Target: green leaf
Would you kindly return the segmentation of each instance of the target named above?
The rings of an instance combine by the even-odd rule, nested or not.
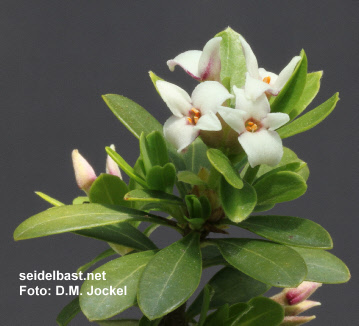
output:
[[[284,244],[295,246],[312,248],[331,249],[333,245],[332,240],[328,232],[318,224],[309,220],[301,218],[289,216],[284,216],[271,215],[267,216],[251,216],[246,220],[238,224],[233,224],[273,241]]]
[[[205,168],[209,170],[211,169],[211,165],[207,157],[206,153],[208,148],[207,147],[199,137],[189,146],[188,146],[187,150],[183,155],[183,157],[185,165],[187,171],[190,171],[197,174],[201,169],[201,168]],[[184,169],[178,169],[179,171],[182,170],[186,170]]]
[[[157,205],[172,205],[179,206],[177,205],[183,206],[183,202],[182,199],[174,195],[166,193],[162,191],[150,190],[146,190],[136,189],[138,190],[133,190],[127,193],[124,197],[126,201],[138,201],[148,203],[154,203]]]
[[[154,73],[155,72],[149,71],[149,75],[154,86],[159,95],[161,95],[158,90],[156,83],[159,80],[164,80],[160,77],[158,76]]]
[[[179,181],[193,185],[197,185],[201,186],[202,185],[206,185],[206,182],[201,179],[198,175],[190,171],[179,171],[177,175],[178,181]]]
[[[217,310],[215,311],[207,317],[205,325],[208,326],[215,326],[222,325],[223,321],[228,319],[229,315],[229,308],[228,304],[225,304]]]
[[[237,325],[244,326],[278,326],[282,321],[284,317],[284,311],[283,307],[279,304],[268,298],[262,297],[258,297],[251,300],[247,303],[251,306],[251,309],[241,317]]]
[[[292,110],[289,115],[290,116],[290,120],[292,120],[297,116],[303,112],[309,104],[310,104],[317,94],[319,90],[320,86],[320,81],[322,77],[323,72],[321,71],[317,71],[319,72],[308,73],[306,79],[306,83],[302,94],[299,100],[295,106]]]
[[[88,197],[86,196],[79,196],[74,199],[73,198],[72,204],[75,205],[81,205],[85,203],[90,203],[90,201]]]
[[[110,248],[96,256],[94,259],[78,268],[76,272],[78,273],[82,272],[83,273],[86,271],[98,262],[106,258],[116,254],[116,252],[112,249]]]
[[[59,326],[64,326],[68,325],[73,318],[79,313],[81,312],[81,309],[79,303],[79,298],[78,296],[74,299],[62,309],[58,316],[57,315],[56,321]]]
[[[97,324],[101,326],[139,326],[139,321],[137,320],[126,319],[122,319],[120,320],[110,320],[96,321]]]
[[[128,192],[128,188],[125,182],[118,177],[113,175],[107,174],[101,174],[94,182],[90,188],[89,197],[91,203],[106,204],[113,205],[117,205],[131,207],[131,203],[124,200],[124,195]]]
[[[108,94],[102,96],[104,100],[108,106],[115,115],[123,124],[135,137],[139,138],[142,132],[148,134],[154,131],[158,131],[162,132],[162,125],[148,112],[142,107],[138,104],[131,100],[123,96],[119,95],[112,94]]]
[[[207,315],[208,309],[209,311],[210,302],[214,294],[214,292],[213,288],[209,285],[208,284],[204,287],[203,292],[203,299],[200,317],[198,324],[198,326],[202,326],[206,323],[205,322]]]
[[[101,240],[111,243],[121,245],[126,247],[135,249],[140,251],[147,250],[157,249],[156,245],[146,236],[140,231],[129,223],[121,223],[117,224],[107,225],[83,230],[79,230],[74,233],[84,236],[90,237]]]
[[[217,34],[216,37],[222,37],[220,48],[221,66],[221,76],[220,76],[222,83],[226,78],[230,78],[230,84],[229,91],[231,91],[234,85],[240,88],[244,85],[245,81],[245,74],[247,70],[246,65],[245,59],[239,39],[238,35],[235,31],[228,27],[227,29]]]
[[[147,174],[146,179],[148,187],[152,190],[157,190],[172,193],[173,188],[176,178],[176,172],[175,167],[172,163],[168,163],[162,167],[158,166],[154,166]]]
[[[282,139],[290,137],[297,134],[308,130],[312,128],[318,124],[326,118],[334,109],[339,99],[339,93],[335,93],[332,97],[325,102],[320,105],[316,108],[312,110],[300,117],[282,127],[277,130],[278,133]]]
[[[122,222],[135,221],[144,221],[164,225],[168,225],[163,219],[141,211],[125,207],[117,206],[94,204],[87,204],[85,205],[74,205],[54,207],[33,216],[21,223],[14,232],[14,240],[21,240],[62,233],[71,231],[75,231]]]
[[[234,188],[241,189],[243,188],[243,182],[235,168],[232,165],[230,161],[226,155],[221,151],[220,150],[211,148],[207,152],[207,156],[213,167],[220,173],[221,173],[228,183],[234,187]]]
[[[83,312],[90,321],[106,319],[116,315],[119,313],[136,304],[137,287],[142,271],[155,254],[155,251],[145,251],[147,252],[136,253],[124,256],[111,261],[94,270],[93,273],[105,274],[105,279],[97,280],[86,280],[83,284],[80,291],[80,305]],[[93,288],[107,289],[111,290],[111,287],[116,289],[114,296],[112,292],[107,293],[103,292],[99,295],[91,295]],[[122,289],[122,295],[120,289]]]
[[[229,308],[229,319],[226,320],[224,326],[237,326],[239,321],[243,315],[247,313],[253,307],[249,305],[249,304],[241,302],[233,305]]]
[[[256,191],[257,195],[257,201],[258,205],[263,205],[268,204],[279,203],[293,200],[303,195],[307,191],[307,186],[305,180],[299,175],[293,172],[285,171],[274,173],[264,177],[259,181],[255,183],[254,187]]]
[[[233,266],[242,272],[261,282],[278,287],[297,287],[304,279],[307,272],[306,266],[301,256],[292,249],[282,245],[263,240],[226,238],[228,239],[218,239],[212,240],[219,248],[224,258]]]
[[[155,319],[165,315],[179,307],[191,296],[198,286],[201,276],[202,269],[201,266],[201,254],[199,245],[200,233],[191,233],[184,238],[163,249],[158,253],[155,256],[146,267],[142,275],[139,283],[138,300],[139,305],[143,313],[150,319]]]
[[[217,308],[227,303],[230,305],[240,302],[245,302],[268,291],[270,287],[268,285],[258,281],[232,267],[225,267],[215,274],[208,283],[214,291],[214,294],[210,303],[210,309]],[[188,309],[187,313],[190,318],[194,317],[200,313],[203,299],[203,290]]]
[[[301,248],[293,247],[303,258],[307,266],[308,273],[305,280],[315,282],[333,284],[343,283],[348,282],[351,276],[350,272],[347,266],[338,258],[332,254],[326,251],[318,249],[313,249]]]
[[[257,196],[255,191],[252,186],[245,182],[243,189],[239,189],[232,187],[222,176],[220,184],[220,197],[222,204],[224,210],[229,219],[236,223],[238,223],[242,221],[250,215],[256,205],[257,200]]]
[[[119,166],[127,175],[142,186],[142,187],[147,188],[147,184],[146,183],[141,177],[137,175],[132,167],[116,152],[109,147],[104,148],[108,154]]]
[[[51,204],[51,205],[56,206],[61,206],[65,204],[41,192],[35,191],[35,194],[42,198],[44,200]]]
[[[154,320],[150,320],[145,316],[143,316],[140,321],[140,322],[139,326],[158,326],[160,323],[161,322],[161,318]]]
[[[301,98],[306,83],[307,69],[307,58],[303,49],[300,54],[302,58],[298,64],[292,75],[283,88],[280,92],[278,96],[276,96],[271,106],[271,112],[281,112],[289,114]]]
[[[214,246],[211,245],[201,248],[202,256],[202,265],[203,269],[206,268],[217,265],[227,265],[228,263],[224,259],[217,246]]]

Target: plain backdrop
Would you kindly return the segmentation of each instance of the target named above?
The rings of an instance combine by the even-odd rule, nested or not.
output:
[[[34,1],[2,0],[1,5],[0,28],[0,81],[1,203],[1,324],[6,326],[35,325],[55,325],[56,315],[71,298],[62,296],[32,297],[19,295],[19,285],[52,287],[62,282],[19,282],[18,273],[38,270],[72,272],[107,248],[106,243],[69,234],[16,242],[11,238],[15,227],[25,219],[49,206],[34,194],[35,190],[42,191],[66,203],[81,194],[75,183],[71,161],[71,150],[77,148],[92,163],[98,174],[105,171],[105,146],[114,143],[119,151],[130,163],[134,163],[139,153],[137,141],[112,114],[101,98],[102,94],[115,93],[124,95],[138,102],[163,123],[171,114],[154,89],[148,75],[149,69],[191,92],[196,83],[179,68],[171,74],[165,62],[185,50],[201,49],[210,38],[228,26],[243,34],[252,46],[262,67],[278,73],[303,47],[307,53],[310,71],[324,70],[321,91],[310,107],[313,108],[339,90],[341,99],[333,113],[322,123],[310,131],[285,140],[284,144],[294,150],[309,166],[311,173],[308,190],[304,197],[292,202],[277,205],[273,213],[309,218],[325,227],[333,237],[334,245],[333,253],[346,262],[354,276],[348,284],[323,286],[312,298],[322,302],[322,306],[309,312],[317,315],[317,319],[309,325],[336,326],[356,325],[358,321],[358,244],[357,240],[358,220],[358,112],[359,2],[352,0],[322,1],[239,1],[119,1]],[[153,239],[161,248],[174,240],[174,233],[167,230],[154,232]],[[78,316],[71,325],[90,325],[83,316]],[[214,269],[205,273],[203,281],[208,280]],[[231,234],[237,236],[247,235],[232,229]],[[125,316],[136,316],[136,310],[127,312]]]

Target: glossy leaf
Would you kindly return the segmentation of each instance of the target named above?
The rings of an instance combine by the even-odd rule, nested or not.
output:
[[[293,172],[285,171],[274,173],[264,177],[259,181],[255,183],[254,187],[257,194],[257,201],[258,205],[263,205],[268,204],[279,203],[293,200],[303,195],[307,191],[307,186],[305,180],[299,175]]]
[[[233,305],[229,308],[229,318],[225,321],[224,326],[237,326],[239,321],[243,315],[247,313],[253,307],[249,305],[249,304],[241,302]]]
[[[68,325],[71,321],[77,314],[81,312],[81,309],[79,303],[79,298],[78,296],[74,299],[62,309],[58,316],[57,315],[56,321],[59,326],[64,326]]]
[[[307,266],[308,272],[306,280],[315,282],[324,283],[335,284],[348,282],[351,276],[350,272],[347,266],[338,258],[332,254],[326,251],[317,249],[312,249],[292,247],[302,256]]]
[[[139,326],[139,321],[137,320],[126,319],[122,319],[120,320],[110,320],[96,321],[96,323],[100,326]]]
[[[184,161],[187,172],[188,170],[197,174],[201,169],[201,168],[205,168],[209,170],[211,167],[211,165],[207,157],[206,153],[208,148],[207,147],[199,137],[187,148],[187,149],[183,156]],[[185,169],[178,169],[180,171]]]
[[[76,272],[78,273],[80,272],[84,273],[86,271],[98,262],[106,258],[116,254],[116,252],[112,249],[110,248],[96,256],[94,259],[78,268]]]
[[[107,225],[102,226],[83,230],[79,230],[74,233],[84,236],[90,237],[101,240],[111,243],[124,246],[130,248],[135,249],[140,251],[147,250],[157,249],[156,245],[146,236],[139,230],[137,228],[126,222],[127,223],[122,223]]]
[[[133,190],[129,192],[125,195],[125,200],[128,201],[138,201],[148,203],[154,203],[159,205],[163,204],[170,205],[183,205],[183,203],[182,199],[174,195],[169,194],[161,191],[151,190],[146,190],[136,189],[138,190]]]
[[[244,183],[243,189],[238,189],[231,186],[222,176],[220,183],[220,197],[222,204],[224,210],[229,219],[236,223],[238,223],[242,221],[250,215],[256,205],[257,200],[257,196],[255,191],[253,187],[247,183]]]
[[[272,300],[268,298],[262,297],[257,297],[259,298],[254,298],[247,303],[252,307],[248,312],[241,317],[237,325],[244,326],[278,326],[284,318],[284,310],[282,306]]]
[[[150,262],[146,267],[142,275],[139,283],[138,298],[139,305],[143,313],[151,320],[158,318],[174,310],[184,303],[193,293],[196,289],[200,281],[202,269],[201,266],[201,254],[199,244],[199,233],[191,233],[184,238],[161,250]]]
[[[64,205],[63,203],[59,201],[54,198],[47,195],[41,192],[36,191],[35,194],[42,198],[44,200],[51,204],[51,205],[56,206],[60,206]]]
[[[277,130],[278,133],[282,139],[290,137],[297,134],[308,130],[312,128],[318,124],[326,118],[334,109],[339,99],[339,93],[335,93],[331,98],[314,109]]]
[[[147,188],[147,184],[146,183],[141,177],[137,175],[132,167],[117,153],[112,149],[109,147],[105,147],[107,153],[120,167],[127,175],[142,186],[142,187]]]
[[[233,266],[242,272],[259,281],[277,287],[297,287],[304,279],[307,272],[306,266],[301,256],[292,249],[285,246],[267,241],[251,239],[242,239],[228,238],[226,239],[219,239],[213,240],[220,250],[224,258]]]
[[[232,165],[230,161],[226,155],[221,151],[217,149],[212,148],[207,151],[207,156],[213,167],[220,173],[221,173],[228,183],[235,188],[240,189],[244,188],[243,187],[243,182],[235,168]]]
[[[246,65],[245,59],[239,39],[238,35],[235,31],[228,27],[227,29],[217,34],[216,37],[222,37],[220,48],[221,66],[221,73],[220,77],[223,82],[225,79],[230,80],[228,91],[232,91],[233,86],[242,87],[245,81],[245,74],[247,70]]]
[[[214,246],[210,245],[205,247],[201,248],[202,256],[202,268],[206,268],[217,265],[227,265],[228,263],[224,259],[217,246]]]
[[[131,207],[131,203],[124,200],[124,195],[128,192],[128,188],[125,182],[118,177],[113,175],[107,174],[101,174],[94,182],[90,188],[89,197],[91,203],[106,204],[113,205],[117,205]]]
[[[177,177],[179,181],[193,185],[197,185],[201,186],[202,185],[206,185],[206,182],[201,179],[198,175],[190,171],[180,171],[179,173],[178,171]]]
[[[160,324],[161,320],[161,318],[154,320],[150,320],[145,316],[143,316],[140,321],[139,326],[158,326]]]
[[[270,240],[280,243],[295,246],[312,248],[331,249],[333,245],[332,240],[328,232],[318,224],[309,220],[301,218],[289,216],[284,216],[271,215],[267,216],[252,216],[240,223],[235,225],[248,230]]]
[[[280,92],[278,96],[276,96],[271,106],[271,112],[281,112],[289,114],[301,98],[306,83],[307,69],[307,58],[303,49],[301,55],[302,59],[298,64],[291,77],[283,88]]]
[[[224,305],[212,313],[207,317],[205,325],[208,326],[218,326],[222,324],[223,322],[224,321],[228,319],[229,315],[229,308],[228,304],[226,304]]]
[[[94,270],[93,273],[101,273],[105,272],[105,279],[97,280],[88,280],[83,283],[80,293],[80,305],[83,312],[89,320],[100,320],[112,317],[132,306],[136,304],[137,286],[143,270],[148,263],[153,258],[155,251],[145,251],[147,252],[136,253],[119,258],[111,261]],[[118,289],[122,289],[122,295],[115,290],[115,295],[103,293],[99,295],[91,295],[93,288],[108,289],[112,288]]]
[[[107,225],[114,224],[121,222],[136,221],[145,221],[164,225],[168,225],[165,221],[158,217],[144,212],[129,208],[117,206],[94,204],[87,204],[85,205],[74,205],[54,207],[33,216],[21,223],[16,229],[14,233],[14,240],[21,240],[74,231]]]
[[[211,300],[214,294],[214,292],[213,288],[209,285],[207,284],[204,288],[202,292],[203,294],[202,298],[203,298],[200,317],[199,319],[198,326],[202,326],[205,325],[205,321],[207,316],[207,313],[209,309]]]
[[[310,104],[317,94],[319,90],[320,86],[320,81],[322,77],[323,73],[322,71],[317,71],[319,72],[315,72],[307,74],[305,86],[302,94],[299,100],[296,104],[294,108],[290,113],[289,116],[290,116],[290,120],[292,120],[297,116],[303,112],[309,104]]]
[[[158,166],[154,166],[148,173],[146,177],[147,184],[149,189],[172,193],[172,190],[175,183],[176,177],[176,171],[174,166],[172,163],[168,163],[162,167]]]
[[[214,291],[214,293],[210,303],[210,309],[217,308],[227,303],[230,305],[240,302],[245,302],[268,291],[270,287],[268,285],[258,281],[243,273],[238,270],[231,267],[225,267],[215,274],[208,283]],[[204,294],[203,290],[188,309],[188,317],[194,317],[200,313]]]
[[[131,133],[138,138],[139,138],[142,132],[148,134],[154,131],[158,131],[162,132],[162,126],[151,114],[138,104],[131,100],[123,96],[119,95],[112,94],[108,94],[102,96],[104,100],[108,106],[115,115]]]

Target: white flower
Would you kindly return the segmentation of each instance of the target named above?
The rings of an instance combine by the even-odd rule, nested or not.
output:
[[[233,90],[236,96],[236,102],[235,109],[225,107],[221,107],[218,112],[229,126],[239,134],[238,140],[248,157],[248,160],[251,167],[261,164],[265,164],[273,166],[277,165],[280,161],[283,154],[283,150],[281,138],[275,130],[289,121],[289,114],[281,113],[270,113],[270,106],[267,98],[264,93],[254,101],[247,97],[244,90],[233,86]]]
[[[284,86],[291,76],[297,64],[301,60],[301,56],[295,56],[289,63],[280,73],[279,75],[269,72],[262,68],[258,68],[258,63],[256,57],[253,52],[251,48],[244,38],[240,35],[239,37],[242,47],[246,61],[247,70],[245,88],[244,86],[247,96],[248,96],[255,100],[256,99],[265,92],[272,95],[276,96]]]
[[[220,81],[221,62],[220,59],[220,43],[222,39],[221,37],[215,37],[206,43],[202,51],[196,50],[192,50],[184,52],[180,54],[173,59],[167,61],[167,65],[171,71],[174,71],[176,65],[180,66],[191,76],[197,80],[202,81],[209,80],[216,81]]]
[[[191,97],[185,90],[171,83],[160,80],[155,83],[162,98],[173,114],[164,124],[164,137],[177,148],[179,153],[194,141],[199,134],[201,130],[216,131],[221,130],[222,126],[216,114],[219,106],[228,99],[233,97],[224,86],[217,82],[213,81],[206,81],[198,85],[194,90]]]
[[[77,149],[72,150],[72,158],[74,171],[77,184],[80,189],[86,191],[84,192],[88,193],[90,189],[92,184],[95,180],[97,177],[93,168],[92,167],[84,157],[79,153]]]
[[[119,177],[122,181],[122,175],[118,165],[115,162],[109,155],[107,155],[106,164],[106,173],[109,174]],[[110,147],[112,150],[116,151],[115,147],[116,146],[112,144]]]

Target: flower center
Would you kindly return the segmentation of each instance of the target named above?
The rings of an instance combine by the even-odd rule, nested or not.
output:
[[[192,125],[196,125],[198,121],[201,116],[201,112],[197,109],[193,107],[189,112],[189,114],[187,118],[188,123]]]
[[[268,76],[263,78],[263,82],[268,83],[266,84],[270,84],[271,78],[272,77]]]
[[[255,120],[256,119],[250,118],[252,119],[248,119],[245,123],[245,126],[246,130],[250,132],[254,132],[258,131],[261,127],[261,126],[260,122]]]

